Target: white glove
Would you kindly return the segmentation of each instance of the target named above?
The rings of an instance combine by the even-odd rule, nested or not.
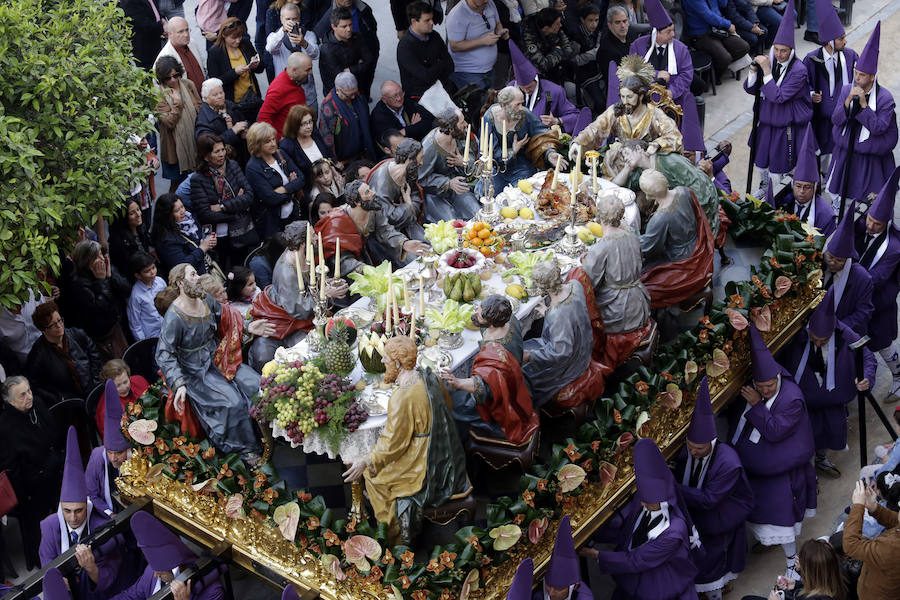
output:
[[[570,142],[570,146],[568,156],[569,160],[575,161],[577,157],[580,148],[580,144],[573,140]]]

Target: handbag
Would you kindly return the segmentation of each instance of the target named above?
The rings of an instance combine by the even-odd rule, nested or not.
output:
[[[6,470],[0,472],[0,517],[4,516],[11,512],[18,504],[18,500],[9,478]]]
[[[258,115],[263,103],[263,101],[253,87],[252,87],[246,91],[240,102],[236,103],[236,107],[240,112],[251,124],[256,122]]]
[[[728,29],[717,27],[712,27],[710,33],[711,36],[720,39],[726,39],[731,35]]]

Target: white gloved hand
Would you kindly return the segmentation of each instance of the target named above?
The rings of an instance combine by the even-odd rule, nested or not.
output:
[[[570,143],[569,153],[568,154],[568,158],[573,161],[576,160],[580,146],[581,145],[577,142],[573,140]]]

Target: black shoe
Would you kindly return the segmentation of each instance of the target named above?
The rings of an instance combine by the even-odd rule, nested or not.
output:
[[[804,34],[804,40],[815,43],[817,45],[821,45],[817,32],[807,30]]]

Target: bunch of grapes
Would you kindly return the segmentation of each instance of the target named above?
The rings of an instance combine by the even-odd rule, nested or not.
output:
[[[303,443],[304,437],[304,432],[300,430],[299,425],[297,421],[292,421],[286,426],[285,431],[288,437],[293,443],[299,445]]]
[[[353,402],[348,408],[344,416],[343,423],[351,433],[357,430],[361,424],[367,420],[369,415],[357,402]]]

